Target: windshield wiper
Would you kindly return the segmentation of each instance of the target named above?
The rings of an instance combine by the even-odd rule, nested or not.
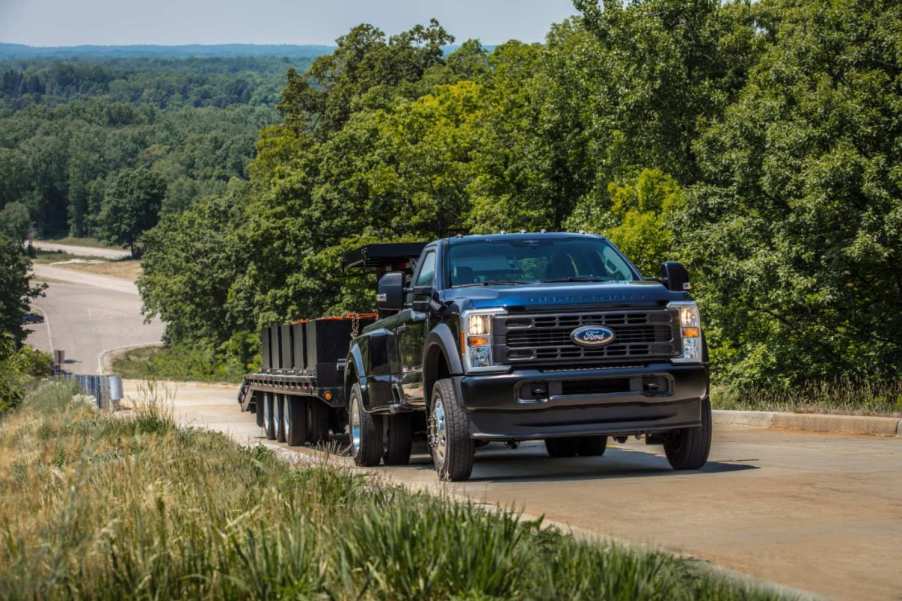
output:
[[[609,278],[604,278],[597,276],[568,276],[570,277],[541,280],[541,283],[577,282],[600,282],[613,281]]]
[[[530,281],[510,280],[488,280],[481,282],[476,282],[464,284],[458,284],[454,286],[458,288],[463,287],[490,286],[494,285],[509,284],[518,285],[535,283]]]

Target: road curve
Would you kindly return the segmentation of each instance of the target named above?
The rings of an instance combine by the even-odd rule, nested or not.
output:
[[[53,252],[60,252],[77,256],[102,258],[112,260],[128,259],[131,255],[130,251],[120,249],[104,248],[60,244],[53,242],[35,240],[31,243],[35,249]]]
[[[602,458],[549,459],[541,444],[527,444],[514,451],[497,445],[479,453],[472,481],[447,485],[449,491],[488,503],[514,507],[584,531],[682,552],[762,579],[834,598],[858,601],[899,599],[902,583],[902,437],[889,438],[774,431],[773,430],[716,430],[710,463],[701,472],[673,472],[658,448],[634,441],[612,446]],[[243,444],[266,444],[251,414],[241,413],[236,400],[237,387],[185,384],[168,386],[179,422],[225,432]],[[408,486],[430,489],[439,488],[427,456],[419,454],[410,466],[377,468],[369,471]],[[311,449],[292,449],[279,445],[285,453],[315,455]],[[137,395],[138,383],[130,382],[125,388],[131,396]]]
[[[128,280],[45,265],[34,265],[35,280],[50,282],[44,296],[35,300],[32,304],[45,316],[45,323],[29,327],[28,343],[45,351],[64,350],[66,355],[65,370],[74,373],[96,373],[100,370],[99,357],[107,351],[123,347],[160,344],[164,327],[158,319],[145,324],[141,311],[142,302],[134,283]]]

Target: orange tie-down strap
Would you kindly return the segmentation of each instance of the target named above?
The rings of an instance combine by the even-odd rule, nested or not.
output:
[[[360,320],[367,319],[378,319],[378,313],[374,312],[358,313],[352,312],[348,312],[340,316],[328,316],[311,319],[302,319],[291,322],[292,325],[299,325],[311,322],[312,321],[337,320],[351,320],[356,319]]]

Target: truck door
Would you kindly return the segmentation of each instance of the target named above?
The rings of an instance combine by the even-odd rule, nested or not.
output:
[[[407,301],[408,307],[402,311],[402,319],[397,331],[397,339],[401,370],[400,377],[401,394],[406,403],[415,406],[423,406],[425,402],[423,383],[422,358],[426,332],[429,302],[433,293],[436,268],[436,249],[427,247],[417,269]]]

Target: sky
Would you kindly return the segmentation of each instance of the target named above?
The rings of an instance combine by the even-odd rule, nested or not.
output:
[[[570,0],[163,0],[0,0],[0,42],[47,46],[78,45],[255,43],[260,44],[333,44],[336,38],[360,22],[368,22],[388,33],[396,33],[435,16],[459,42],[476,37],[487,45],[514,39],[530,42],[543,41],[550,25],[576,13]]]

